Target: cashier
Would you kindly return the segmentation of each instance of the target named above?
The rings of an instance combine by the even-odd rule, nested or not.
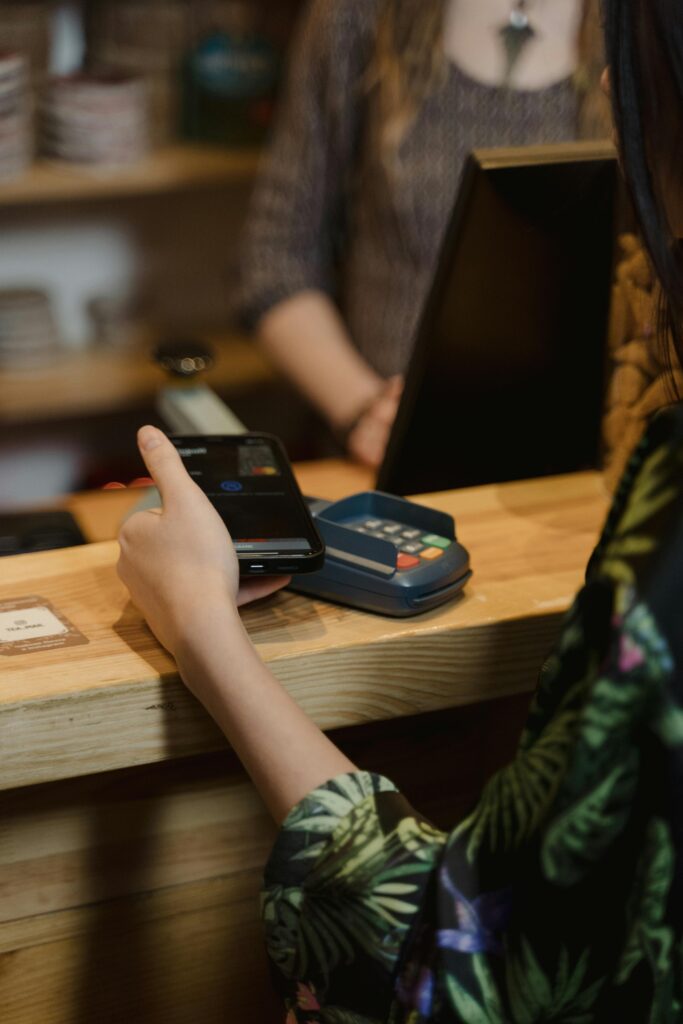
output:
[[[268,948],[285,998],[289,1023],[459,1022],[488,1024],[678,1022],[683,1008],[683,410],[677,404],[654,419],[626,471],[586,577],[545,666],[516,758],[491,779],[470,815],[448,835],[431,826],[387,780],[352,764],[298,707],[260,659],[239,618],[238,607],[282,585],[265,579],[240,584],[236,558],[221,518],[188,476],[173,446],[153,427],[139,432],[140,451],[163,496],[163,511],[139,513],[127,522],[121,536],[120,574],[158,639],[175,656],[182,679],[224,731],[281,829],[264,875],[263,918]],[[666,298],[673,341],[682,355],[683,271],[673,228],[683,233],[683,190],[678,149],[683,112],[683,11],[666,0],[605,0],[608,52],[623,168],[641,228]]]
[[[598,87],[603,63],[596,0],[310,0],[294,45],[274,139],[256,190],[244,245],[241,305],[247,326],[255,330],[263,349],[324,417],[355,458],[374,467],[380,464],[396,411],[422,308],[430,286],[466,155],[477,147],[565,141],[608,134],[608,109]]]

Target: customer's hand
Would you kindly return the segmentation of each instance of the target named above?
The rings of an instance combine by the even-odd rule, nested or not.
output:
[[[371,406],[365,411],[349,434],[347,440],[347,449],[352,458],[373,468],[378,468],[382,462],[389,438],[398,409],[404,386],[404,378],[398,375],[389,379],[385,386]]]
[[[173,654],[181,644],[190,642],[195,627],[208,608],[223,605],[228,613],[238,606],[270,594],[290,582],[286,577],[256,579],[240,583],[238,562],[227,528],[208,499],[188,474],[176,449],[160,430],[147,426],[139,430],[138,443],[143,460],[161,495],[163,508],[135,513],[122,527],[119,538],[121,552],[118,567],[119,575],[159,641]]]

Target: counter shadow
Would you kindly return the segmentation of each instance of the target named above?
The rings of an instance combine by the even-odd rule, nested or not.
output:
[[[174,670],[174,663],[171,657],[158,642],[139,611],[132,602],[128,601],[119,618],[111,627],[124,643],[130,649],[148,663],[155,672],[161,676],[166,675]]]
[[[183,925],[183,918],[190,922],[194,912],[188,905],[180,915],[174,905],[174,892],[180,893],[189,885],[211,884],[221,872],[169,880],[164,888],[159,880],[169,864],[169,802],[205,781],[211,784],[232,778],[240,769],[232,752],[208,756],[168,764],[134,768],[108,774],[96,783],[88,813],[87,859],[82,870],[89,885],[83,899],[91,908],[78,971],[79,987],[74,1000],[72,1024],[176,1024],[191,1020],[207,1024],[217,1024],[230,1018],[232,1003],[230,971],[209,973],[210,984],[195,992],[189,979],[205,970],[201,960],[207,950],[200,939],[196,944],[179,942],[179,928],[191,936],[194,925]],[[236,949],[228,928],[211,929],[211,961],[230,965]],[[274,1012],[272,1017],[259,1016],[258,1024],[272,1024],[279,1019]],[[243,1024],[257,1024],[253,1014],[246,1014]],[[207,912],[206,904],[198,904],[197,913]],[[187,859],[193,847],[190,839],[190,848],[181,855]],[[180,982],[168,973],[176,971]]]
[[[179,677],[175,661],[160,645],[133,604],[129,602],[118,620],[112,628],[130,649],[149,665],[154,677],[158,677],[160,691],[158,699],[143,709],[143,713],[152,713],[162,718],[156,732],[161,732],[161,747],[163,751],[163,760],[173,760],[195,755],[200,752],[227,749],[227,741],[198,700],[193,696]]]
[[[152,847],[154,815],[149,803],[126,803],[122,809],[105,801],[92,808],[88,844],[90,856],[83,870],[89,884],[89,900],[92,910],[84,946],[85,953],[74,1024],[118,1024],[122,1019],[152,1021],[157,1019],[151,1010],[147,960],[149,956],[143,898],[111,898],[112,880],[130,893],[144,893],[153,853]],[[118,828],[127,836],[127,843],[102,841]]]
[[[253,642],[269,644],[300,643],[324,637],[328,631],[318,604],[309,598],[304,598],[291,592],[281,592],[271,597],[244,608],[241,613],[246,628]],[[337,609],[339,615],[343,614],[342,609]]]

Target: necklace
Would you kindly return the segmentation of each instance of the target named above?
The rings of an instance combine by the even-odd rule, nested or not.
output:
[[[529,0],[513,0],[512,8],[508,20],[498,31],[502,39],[505,52],[506,63],[503,84],[508,87],[515,68],[523,51],[537,34],[531,23],[528,12]]]

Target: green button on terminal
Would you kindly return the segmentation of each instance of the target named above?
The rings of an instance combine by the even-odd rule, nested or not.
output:
[[[422,537],[421,542],[426,545],[438,547],[444,549],[450,547],[452,541],[446,538],[436,535],[430,534]]]

